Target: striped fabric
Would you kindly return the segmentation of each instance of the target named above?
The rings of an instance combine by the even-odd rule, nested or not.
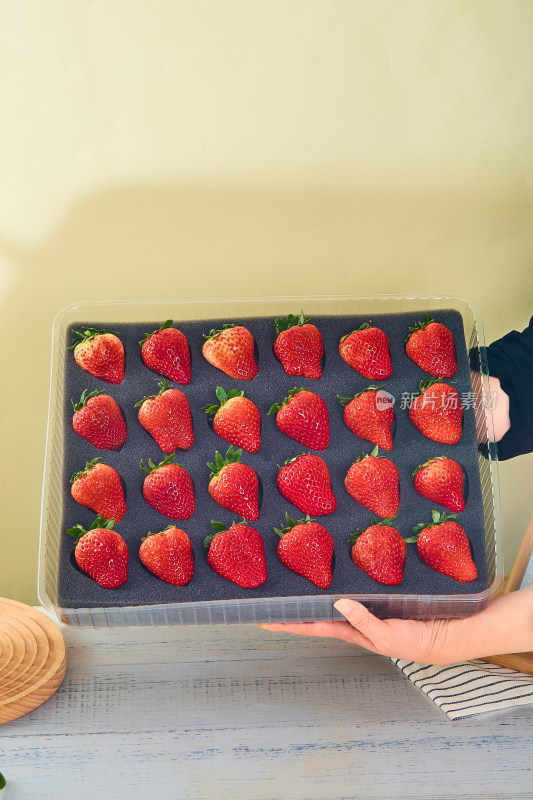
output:
[[[473,660],[448,666],[428,665],[394,658],[390,660],[452,720],[469,717],[488,712],[533,703],[533,676],[478,660]]]

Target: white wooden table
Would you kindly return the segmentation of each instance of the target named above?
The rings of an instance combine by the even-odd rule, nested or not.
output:
[[[0,727],[0,768],[9,782],[0,800],[121,800],[127,798],[234,800],[313,800],[317,799],[456,800],[533,798],[533,706],[456,722],[451,722],[387,660],[336,640],[310,639],[270,633],[249,625],[243,626],[85,630],[62,627],[67,646],[67,675],[58,693],[33,713]]]

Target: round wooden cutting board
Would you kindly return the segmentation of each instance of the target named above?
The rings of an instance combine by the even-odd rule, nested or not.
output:
[[[47,700],[59,687],[65,675],[66,667],[66,657],[64,640],[58,627],[43,613],[25,604],[12,600],[0,598],[0,724],[6,723],[31,711]]]

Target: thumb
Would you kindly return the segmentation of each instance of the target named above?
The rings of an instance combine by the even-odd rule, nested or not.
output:
[[[350,641],[355,642],[371,650],[376,650],[375,640],[379,637],[379,633],[383,622],[377,618],[363,605],[355,600],[341,599],[334,604],[335,609],[341,613],[351,625],[353,630],[348,629],[346,638]]]

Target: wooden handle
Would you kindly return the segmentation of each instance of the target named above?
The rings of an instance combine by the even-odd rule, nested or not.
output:
[[[519,589],[521,585],[527,566],[533,554],[533,514],[527,528],[516,558],[510,573],[505,577],[503,586],[497,594],[506,594]],[[518,653],[486,657],[482,659],[487,662],[519,671],[528,674],[533,675],[533,652],[526,652],[524,653]]]

